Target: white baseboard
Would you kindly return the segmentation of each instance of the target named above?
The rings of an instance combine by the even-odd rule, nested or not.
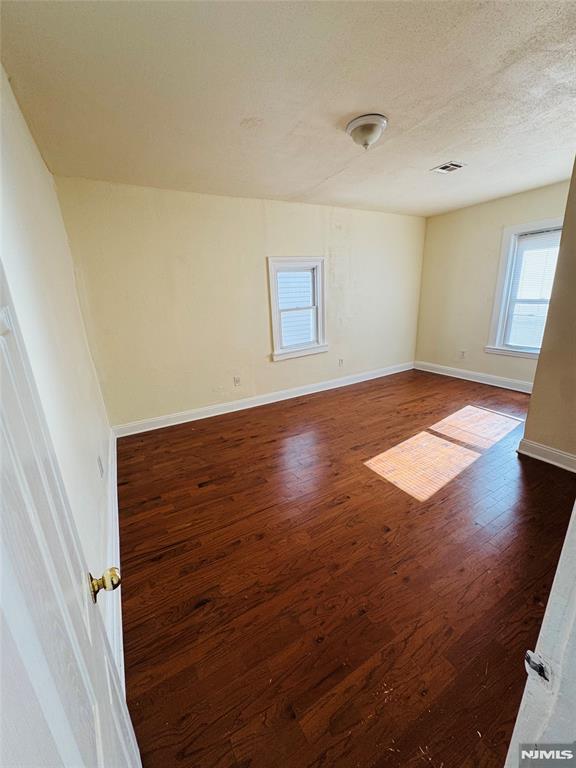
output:
[[[540,460],[572,472],[576,472],[576,455],[569,453],[523,438],[518,447],[518,453]]]
[[[116,436],[120,437],[192,421],[250,408],[358,383],[414,369],[413,361],[379,369],[303,386],[223,403],[219,403],[168,415],[136,421],[112,427]]]
[[[414,366],[415,369],[438,374],[472,381],[502,388],[528,393],[532,393],[532,382],[505,378],[489,374],[457,368],[421,361],[415,361]]]
[[[113,428],[110,433],[108,472],[107,476],[108,488],[108,513],[106,537],[107,547],[107,566],[120,566],[119,518],[117,487],[117,468],[116,435]],[[125,694],[125,682],[122,619],[121,600],[121,586],[105,602],[104,620],[109,641],[116,664],[119,678],[122,689]]]

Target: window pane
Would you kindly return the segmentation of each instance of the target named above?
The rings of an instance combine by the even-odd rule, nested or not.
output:
[[[283,311],[280,313],[281,323],[281,329],[282,347],[298,346],[313,343],[317,341],[316,318],[316,308],[288,311]]]
[[[548,308],[548,303],[515,303],[513,307],[510,319],[508,335],[506,343],[514,346],[534,348],[541,348]]]
[[[514,257],[506,333],[504,343],[511,346],[539,349],[541,345],[557,261],[561,234],[561,229],[529,233],[518,236]]]
[[[313,269],[307,270],[294,270],[278,271],[277,275],[278,297],[279,310],[312,306],[314,302]]]
[[[550,299],[552,287],[558,254],[558,244],[554,247],[534,247],[528,244],[517,254],[520,260],[517,282],[517,299]]]

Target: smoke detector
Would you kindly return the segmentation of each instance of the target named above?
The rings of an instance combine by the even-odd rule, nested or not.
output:
[[[453,161],[449,161],[439,166],[429,169],[433,172],[444,174],[451,173],[462,168],[464,164]]]
[[[351,136],[354,142],[362,147],[366,150],[380,139],[389,122],[383,114],[366,114],[356,118],[349,122],[346,128],[346,133]]]

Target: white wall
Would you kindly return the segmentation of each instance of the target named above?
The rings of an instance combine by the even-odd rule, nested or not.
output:
[[[423,218],[312,205],[214,196],[59,177],[56,184],[81,283],[80,293],[87,329],[112,424],[120,424],[305,385],[413,361],[414,355],[425,222]],[[267,271],[267,256],[322,256],[326,258],[328,352],[273,363]],[[233,387],[233,376],[241,376],[241,387]]]
[[[106,567],[105,530],[108,506],[107,476],[100,478],[96,457],[101,456],[107,474],[110,431],[102,398],[88,346],[76,292],[73,264],[52,177],[46,168],[21,114],[5,74],[2,70],[2,260],[17,318],[27,350],[41,401],[89,567],[96,573]]]
[[[490,327],[501,253],[502,235],[505,227],[564,216],[569,183],[564,182],[432,217],[427,220],[418,329],[417,357],[420,361],[528,382],[533,382],[536,366],[536,360],[485,353],[484,348],[489,342]],[[467,351],[465,359],[458,358],[461,350]]]

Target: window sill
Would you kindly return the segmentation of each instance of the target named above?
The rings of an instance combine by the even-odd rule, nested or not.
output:
[[[324,344],[322,345],[317,345],[281,351],[272,353],[272,360],[276,361],[321,353],[328,352],[328,345]]]
[[[534,359],[539,358],[539,351],[534,351],[515,349],[507,347],[491,346],[485,346],[484,349],[486,353]]]

